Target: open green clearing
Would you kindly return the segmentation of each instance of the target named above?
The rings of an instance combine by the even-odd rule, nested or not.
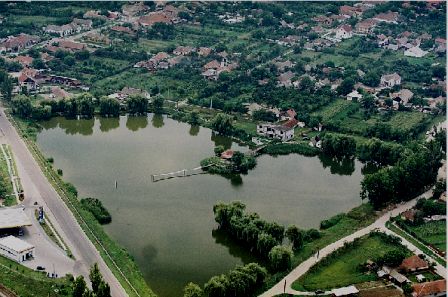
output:
[[[429,256],[437,262],[442,265],[446,265],[446,261],[440,257],[435,254],[435,252],[419,241],[408,233],[404,231],[404,230],[389,222],[386,225],[388,229],[389,229],[407,240],[413,244],[417,247],[427,255]]]
[[[423,239],[437,248],[441,250],[446,251],[446,220],[441,220],[439,221],[433,221],[427,222],[417,226],[409,226],[407,227],[417,235],[418,239]]]
[[[360,265],[364,263],[368,260],[374,260],[382,256],[388,252],[402,250],[403,246],[386,242],[379,235],[371,234],[371,235],[361,238],[358,243],[347,248],[337,255],[333,257],[323,260],[322,264],[318,265],[296,281],[292,286],[295,290],[300,290],[313,291],[319,289],[323,290],[341,287],[362,282],[371,281],[378,277],[374,274],[370,274],[360,271]]]
[[[0,256],[0,282],[16,294],[21,297],[64,296],[71,296],[71,284],[67,277],[63,278],[53,279],[48,278],[45,272],[37,272],[18,264],[15,262],[4,257]]]

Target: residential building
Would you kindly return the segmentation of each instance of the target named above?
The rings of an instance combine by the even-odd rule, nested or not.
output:
[[[392,23],[396,24],[398,23],[399,13],[390,11],[385,13],[380,13],[372,18],[380,22]]]
[[[18,52],[33,45],[37,43],[41,40],[38,36],[34,36],[22,33],[15,37],[10,37],[6,39],[6,40],[0,43],[0,52]]]
[[[125,33],[131,35],[135,35],[135,33],[131,28],[123,26],[117,26],[119,25],[111,27],[111,31],[122,33]]]
[[[294,136],[294,129],[298,122],[298,121],[294,119],[289,121],[282,125],[268,124],[261,124],[257,125],[257,133],[266,137],[278,139],[282,141],[287,141],[293,138]]]
[[[372,33],[373,30],[378,22],[377,20],[373,19],[366,19],[364,20],[359,22],[355,25],[355,29],[357,33],[362,34],[368,34]]]
[[[419,47],[414,47],[407,49],[404,53],[405,56],[414,57],[420,58],[425,56],[428,52],[423,50]]]
[[[404,259],[399,267],[399,269],[405,272],[413,272],[425,270],[429,269],[429,264],[418,256],[414,255],[405,259]]]
[[[295,75],[292,71],[288,71],[284,73],[283,73],[278,77],[278,81],[277,85],[281,87],[291,87],[292,85],[292,77],[293,79]]]
[[[396,101],[404,105],[408,104],[411,98],[412,100],[414,93],[408,89],[402,89],[398,92],[394,93],[392,93],[390,97],[395,101]]]
[[[447,289],[446,280],[447,279],[443,279],[441,280],[433,281],[429,282],[416,284],[412,285],[413,291],[412,296],[415,297],[433,297],[446,296]]]
[[[360,101],[363,97],[364,96],[357,91],[358,90],[354,90],[347,95],[347,100],[350,101]]]
[[[198,55],[201,56],[205,57],[209,55],[212,51],[212,49],[207,47],[199,47],[197,51]]]
[[[391,88],[395,86],[396,85],[400,85],[401,83],[401,77],[400,75],[396,73],[391,73],[393,74],[386,74],[381,76],[380,84],[382,87],[386,87]]]
[[[346,24],[344,25],[343,25],[338,28],[335,33],[335,37],[338,39],[348,39],[352,37],[353,37],[353,31],[351,26]]]
[[[178,46],[174,51],[173,49],[173,54],[179,56],[183,56],[188,55],[194,52],[195,50],[196,49],[190,46]]]
[[[35,247],[25,241],[10,235],[6,237],[0,238],[0,254],[6,257],[18,262],[22,262],[33,258],[35,249]]]

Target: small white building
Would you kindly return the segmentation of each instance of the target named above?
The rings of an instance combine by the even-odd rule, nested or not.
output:
[[[362,93],[361,95],[357,90],[355,90],[353,91],[347,95],[347,100],[350,101],[360,101],[363,97]]]
[[[414,47],[410,48],[405,51],[404,50],[404,55],[406,56],[420,58],[425,56],[428,52],[421,49],[422,48],[417,47]]]
[[[22,262],[34,257],[35,247],[27,242],[17,238],[13,236],[8,236],[0,239],[0,254],[13,260],[18,262]]]

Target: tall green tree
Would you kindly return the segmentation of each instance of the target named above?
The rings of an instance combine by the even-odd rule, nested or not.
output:
[[[226,135],[230,135],[232,133],[233,129],[233,121],[231,116],[221,113],[219,113],[212,119],[211,124],[212,129],[220,134]]]
[[[280,245],[276,245],[278,246],[273,247],[269,253],[268,256],[269,262],[271,267],[273,271],[283,271],[289,269],[291,265],[292,253],[291,249],[288,248]]]
[[[127,106],[127,109],[128,113],[134,115],[139,114],[143,114],[147,113],[148,107],[148,101],[145,97],[141,96],[134,95],[129,97],[126,102]]]
[[[105,97],[101,97],[100,100],[99,104],[100,110],[100,114],[103,116],[107,116],[118,117],[120,113],[120,103],[116,99]]]
[[[199,285],[198,285],[191,282],[187,284],[184,289],[184,297],[201,297],[203,296],[203,292]]]
[[[72,286],[73,290],[72,296],[75,297],[83,297],[85,296],[85,292],[88,290],[83,276],[78,276],[73,282]]]

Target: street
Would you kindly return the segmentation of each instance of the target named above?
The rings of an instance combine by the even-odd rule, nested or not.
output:
[[[70,263],[71,260],[67,257],[67,263],[62,266],[71,265],[72,274],[77,275],[83,275],[87,280],[90,267],[97,262],[105,281],[110,285],[112,296],[116,297],[127,296],[126,292],[105,263],[96,248],[89,239],[79,225],[72,213],[44,175],[31,153],[12,125],[6,117],[3,107],[0,112],[0,128],[3,134],[2,138],[3,142],[9,144],[16,160],[17,170],[21,180],[25,195],[25,199],[23,202],[24,208],[34,208],[35,202],[44,207],[46,214],[50,219],[57,231],[69,248],[76,260]],[[55,250],[44,244],[44,240],[34,240],[30,242],[36,246],[36,254],[47,253],[51,253]],[[37,232],[33,225],[30,229],[31,232]],[[51,273],[52,267],[46,267]],[[56,273],[58,273],[59,265],[56,269]],[[64,253],[61,249],[59,253]]]

